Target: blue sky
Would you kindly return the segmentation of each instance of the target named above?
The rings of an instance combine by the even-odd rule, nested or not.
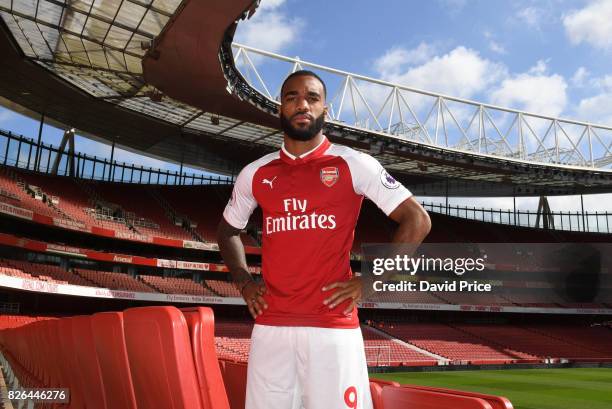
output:
[[[612,1],[523,0],[513,1],[491,0],[487,1],[449,0],[415,1],[387,0],[383,2],[359,1],[329,1],[263,0],[258,11],[250,21],[240,23],[235,40],[244,44],[351,72],[392,81],[408,86],[540,113],[612,125],[612,58]],[[480,74],[471,78],[470,72]]]
[[[612,1],[519,0],[515,1],[489,0],[449,0],[415,1],[387,0],[383,2],[359,1],[330,1],[264,0],[251,20],[239,24],[235,40],[243,44],[350,72],[387,80],[407,86],[528,111],[607,125],[612,125]],[[451,203],[501,208],[512,208],[512,198],[468,199],[454,198]],[[585,209],[611,212],[612,195],[591,195],[584,198]],[[580,197],[549,197],[552,210],[580,210]],[[517,207],[524,209],[537,209],[538,198],[522,198],[517,200]],[[265,62],[261,62],[262,75],[266,74]]]
[[[400,83],[412,87],[534,112],[612,125],[612,0],[582,1],[578,0],[504,1],[500,0],[364,1],[331,1],[264,0],[251,20],[239,24],[235,40],[244,44],[351,72]],[[0,127],[35,137],[38,131],[37,123],[0,108]],[[115,155],[119,160],[174,170],[179,167],[151,158],[143,158],[119,149]],[[612,195],[593,195],[584,199],[587,209],[612,211]],[[510,198],[468,200],[454,199],[450,202],[506,208],[513,206]],[[76,149],[103,156],[110,156],[110,147],[80,138]],[[580,208],[579,198],[575,197],[550,198],[553,210],[575,210]],[[61,137],[61,131],[46,126],[44,140],[57,145]],[[537,198],[517,200],[519,208],[536,209]]]

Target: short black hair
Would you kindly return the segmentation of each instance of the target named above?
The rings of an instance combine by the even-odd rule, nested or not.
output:
[[[312,71],[308,70],[299,70],[292,73],[286,77],[282,84],[281,89],[281,99],[282,97],[282,92],[287,81],[294,77],[303,76],[310,76],[315,78],[322,84],[324,92],[324,97],[325,99],[327,95],[327,91],[325,83],[317,74]]]

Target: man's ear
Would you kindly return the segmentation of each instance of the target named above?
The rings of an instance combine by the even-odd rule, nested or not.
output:
[[[324,107],[324,119],[329,119],[329,112],[328,107],[326,104]]]

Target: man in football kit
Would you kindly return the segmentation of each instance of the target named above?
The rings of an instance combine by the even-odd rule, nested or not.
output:
[[[218,241],[222,256],[255,321],[248,364],[246,409],[372,409],[365,353],[356,307],[364,292],[371,292],[371,283],[365,278],[352,275],[349,256],[363,196],[368,197],[387,215],[399,224],[392,243],[420,243],[430,230],[430,218],[407,189],[386,172],[375,158],[347,147],[331,144],[322,132],[327,109],[325,83],[311,71],[298,71],[287,77],[281,88],[280,122],[285,137],[281,149],[249,164],[240,172],[218,228]],[[262,239],[262,282],[256,282],[249,273],[240,234],[258,204],[263,212]]]

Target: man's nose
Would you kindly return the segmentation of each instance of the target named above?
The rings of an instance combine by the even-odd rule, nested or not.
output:
[[[304,111],[308,111],[309,110],[309,106],[308,101],[304,98],[301,98],[297,99],[296,109],[302,112]]]

